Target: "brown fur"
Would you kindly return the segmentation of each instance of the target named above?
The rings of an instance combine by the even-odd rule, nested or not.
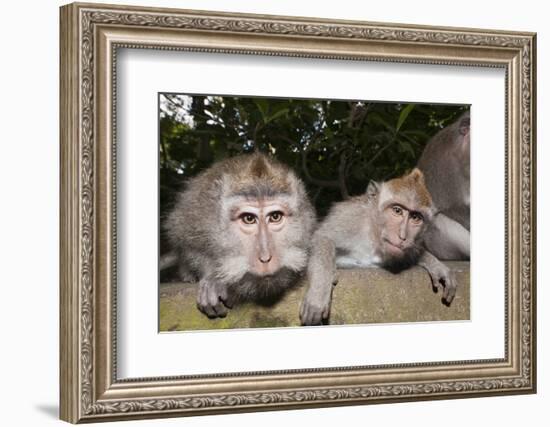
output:
[[[394,178],[385,184],[391,189],[392,193],[403,193],[413,194],[416,202],[420,207],[430,209],[433,205],[431,196],[426,186],[425,182],[424,175],[418,168],[414,168],[410,173],[398,178]]]

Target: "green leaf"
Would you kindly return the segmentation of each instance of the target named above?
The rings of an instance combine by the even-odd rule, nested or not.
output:
[[[270,116],[265,120],[266,124],[278,118],[279,117],[287,114],[289,110],[287,109],[289,108],[287,108],[280,110],[275,112],[275,113]]]
[[[263,121],[266,122],[267,114],[268,114],[269,104],[268,100],[263,98],[256,98],[253,100],[261,114]]]
[[[403,152],[405,152],[409,154],[414,158],[415,154],[414,150],[408,142],[403,140],[399,140],[398,143]]]
[[[393,127],[380,113],[373,111],[369,116],[368,120],[372,121],[373,123],[381,126],[389,130],[393,130]]]
[[[408,104],[401,112],[397,122],[396,131],[395,129],[396,134],[398,132],[410,113],[415,108],[415,104]]]

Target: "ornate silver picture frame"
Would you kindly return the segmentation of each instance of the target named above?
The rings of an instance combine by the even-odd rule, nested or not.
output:
[[[536,392],[536,131],[535,127],[536,35],[531,33],[419,26],[223,13],[76,3],[61,7],[60,120],[61,151],[60,288],[60,418],[73,423],[252,411],[528,393]],[[504,282],[500,284],[504,296],[502,358],[371,364],[232,372],[219,371],[207,374],[128,378],[119,377],[118,347],[123,341],[117,328],[117,307],[121,304],[117,290],[117,257],[121,256],[117,244],[117,162],[117,56],[121,49],[142,49],[211,54],[312,58],[322,61],[333,60],[499,68],[506,74],[502,93],[505,105],[504,176],[504,247],[500,254],[504,261]],[[151,310],[156,307],[157,301],[151,301]]]

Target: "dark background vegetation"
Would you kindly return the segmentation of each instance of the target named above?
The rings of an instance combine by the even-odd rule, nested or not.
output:
[[[400,175],[414,167],[430,137],[457,118],[469,106],[305,99],[159,94],[160,116],[160,214],[162,219],[173,204],[175,195],[187,178],[195,175],[217,161],[226,157],[257,150],[274,155],[279,160],[291,166],[305,182],[311,199],[320,217],[324,216],[332,203],[364,192],[370,180],[386,180]]]

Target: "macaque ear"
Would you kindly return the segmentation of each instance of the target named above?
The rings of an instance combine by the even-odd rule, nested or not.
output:
[[[424,181],[424,175],[420,169],[416,168],[415,168],[410,172],[409,176],[413,181],[423,183]]]
[[[380,183],[379,183],[375,181],[371,180],[368,185],[367,187],[366,194],[370,197],[374,197],[378,195],[380,191]]]

